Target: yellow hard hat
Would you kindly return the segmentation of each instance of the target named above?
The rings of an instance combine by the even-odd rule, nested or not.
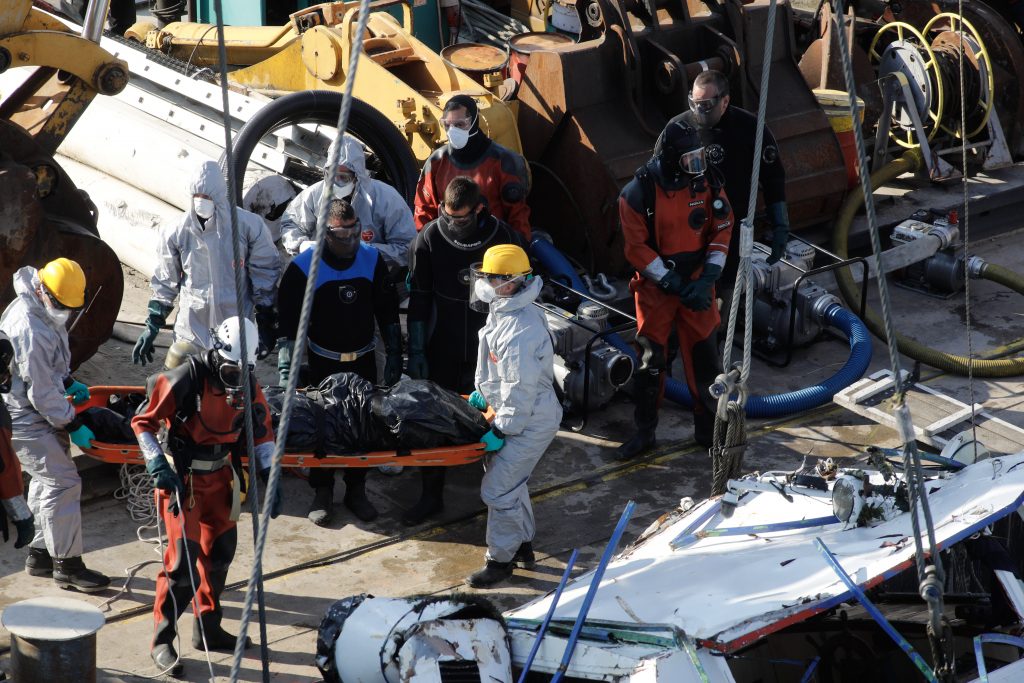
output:
[[[39,272],[40,280],[58,302],[68,308],[76,309],[83,307],[85,300],[86,277],[83,270],[77,262],[66,258],[60,257],[46,264]]]
[[[490,275],[525,275],[532,271],[526,252],[519,246],[512,244],[499,244],[491,247],[485,252],[480,272]]]

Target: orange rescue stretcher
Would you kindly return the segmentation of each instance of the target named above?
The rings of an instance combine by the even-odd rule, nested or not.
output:
[[[320,459],[311,453],[284,452],[282,467],[330,468],[373,467],[381,465],[424,466],[453,466],[474,463],[484,455],[484,443],[474,443],[461,445],[403,451],[381,451],[353,454],[328,454]],[[82,449],[84,453],[105,463],[114,464],[145,464],[138,444],[105,443],[94,439],[92,448]],[[117,394],[145,394],[145,387],[115,386],[89,386],[90,398],[75,408],[78,412],[95,407],[107,407],[110,396]],[[485,416],[489,422],[494,418],[493,410],[489,407]],[[243,463],[247,465],[247,458],[243,456]]]

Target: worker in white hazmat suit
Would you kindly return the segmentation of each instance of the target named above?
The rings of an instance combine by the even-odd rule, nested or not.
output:
[[[52,576],[58,586],[90,593],[105,590],[111,582],[107,576],[86,568],[82,558],[83,550],[80,502],[81,480],[70,453],[70,440],[83,449],[90,447],[95,434],[77,419],[74,406],[89,399],[89,388],[71,377],[67,327],[70,318],[85,306],[86,277],[79,264],[67,258],[57,258],[39,270],[30,266],[21,267],[14,275],[15,298],[0,317],[0,329],[10,340],[14,351],[10,390],[2,396],[11,417],[11,437],[13,449],[24,471],[31,476],[27,505],[35,518],[35,532],[26,561],[26,571],[33,576]]]
[[[485,446],[485,473],[481,486],[481,498],[488,508],[486,535],[487,549],[485,567],[466,578],[466,584],[476,588],[492,586],[510,577],[514,566],[531,567],[534,560],[532,544],[536,530],[528,486],[533,469],[557,433],[563,412],[553,386],[553,347],[544,313],[532,304],[541,292],[542,280],[533,276],[525,251],[517,245],[503,244],[488,248],[481,266],[473,269],[472,305],[477,301],[490,305],[487,320],[480,332],[475,388],[468,401],[482,411],[490,404],[495,412],[492,428],[482,439]]]
[[[371,178],[366,168],[365,153],[362,143],[347,133],[343,138],[337,173],[333,179],[329,177],[313,184],[296,196],[282,216],[280,224],[282,243],[287,252],[294,255],[311,245],[315,235],[318,208],[323,192],[328,191],[336,198],[347,200],[353,207],[360,224],[362,241],[372,244],[382,254],[390,271],[407,267],[409,246],[417,235],[412,212],[408,204],[396,189],[384,182]],[[335,139],[328,154],[328,163],[339,140]],[[326,174],[332,172],[325,163]]]
[[[236,293],[236,269],[244,269],[243,315],[257,324],[259,331],[259,357],[265,357],[274,347],[276,340],[275,288],[281,269],[281,257],[262,218],[241,208],[236,209],[239,232],[241,263],[235,262],[229,201],[227,187],[218,165],[210,160],[200,165],[190,185],[190,207],[179,224],[161,233],[157,248],[157,265],[151,280],[152,298],[149,303],[146,326],[133,349],[133,362],[145,364],[153,361],[155,340],[177,300],[179,309],[174,328],[174,340],[188,342],[198,348],[211,348],[211,331],[228,318],[238,315]]]

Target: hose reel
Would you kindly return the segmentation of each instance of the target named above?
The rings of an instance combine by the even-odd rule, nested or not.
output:
[[[930,141],[941,131],[954,138],[962,138],[960,121],[959,54],[961,38],[963,42],[964,98],[967,103],[967,139],[985,130],[990,118],[995,99],[995,91],[992,62],[981,35],[970,22],[953,13],[942,13],[933,17],[922,30],[904,22],[892,22],[882,27],[871,42],[869,54],[880,78],[893,73],[902,73],[909,83],[915,109],[920,119],[926,140]],[[895,110],[889,135],[894,142],[904,148],[920,147],[920,139],[904,102]]]

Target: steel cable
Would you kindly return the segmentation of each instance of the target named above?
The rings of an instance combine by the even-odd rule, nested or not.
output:
[[[278,488],[281,475],[281,464],[285,447],[285,435],[288,434],[295,393],[298,387],[299,373],[293,372],[289,377],[276,436],[273,458],[264,495],[265,499],[260,514],[262,518],[255,526],[257,530],[253,564],[242,611],[230,675],[231,683],[238,682],[244,650],[244,644],[251,616],[257,585],[262,574],[262,564],[274,495]],[[347,129],[353,98],[352,94],[360,56],[363,50],[361,38],[365,34],[369,15],[369,0],[360,0],[355,40],[348,36],[352,46],[349,62],[345,75],[345,86],[337,128],[337,144],[332,146],[328,164],[331,171],[326,177],[333,178],[336,174],[343,145],[341,140]],[[296,348],[305,348],[313,301],[324,244],[328,207],[332,194],[326,191],[321,194],[318,207],[315,243],[301,309],[295,343]],[[220,44],[222,72],[227,68],[221,30]],[[227,109],[226,73],[222,73],[222,84],[225,102],[225,114]],[[221,22],[221,0],[214,0],[219,22]],[[247,428],[251,454],[251,425]],[[225,153],[230,165],[230,147],[226,147]],[[261,612],[261,627],[265,628],[265,620]],[[230,127],[225,125],[226,134],[230,139]],[[267,676],[266,665],[263,676]]]
[[[904,466],[910,501],[910,515],[914,535],[916,568],[923,598],[927,601],[933,624],[940,620],[943,611],[942,588],[945,579],[935,539],[934,528],[923,480],[923,474],[912,419],[906,401],[907,384],[901,366],[892,316],[886,277],[877,277],[886,345],[896,388],[893,412],[903,444]],[[876,273],[884,273],[881,263],[882,248],[877,223],[870,177],[868,171],[863,130],[856,124],[853,128],[857,154],[858,171],[864,198],[864,204]],[[845,24],[844,0],[835,0],[833,19],[838,39],[850,110],[853,120],[857,121],[857,104],[856,87]],[[929,572],[925,562],[925,554],[920,531],[919,509],[923,513],[934,577]],[[938,588],[933,590],[928,581],[937,578]]]
[[[241,264],[248,262],[242,258],[237,210],[235,203],[237,180],[231,162],[232,156],[232,132],[228,89],[227,60],[224,32],[222,0],[213,0],[216,17],[219,73],[222,98],[223,127],[225,138],[225,157],[228,161],[227,168],[227,178],[236,296],[236,314],[241,319],[245,319],[244,294],[246,289],[247,271]],[[245,449],[249,463],[249,483],[248,496],[252,501],[252,521],[254,537],[260,536],[260,521],[258,515],[258,504],[257,465],[255,456],[252,417],[253,391],[252,373],[248,360],[248,346],[251,340],[247,339],[246,328],[244,321],[239,326],[239,341],[240,349]],[[267,647],[265,609],[262,577],[260,573],[255,573],[249,585],[256,588],[259,597],[260,647],[264,683],[269,683],[269,653]],[[246,635],[243,631],[236,641],[236,663],[240,663],[239,653],[244,650]],[[205,649],[206,641],[202,621],[199,621]],[[231,670],[235,681],[235,667]]]

